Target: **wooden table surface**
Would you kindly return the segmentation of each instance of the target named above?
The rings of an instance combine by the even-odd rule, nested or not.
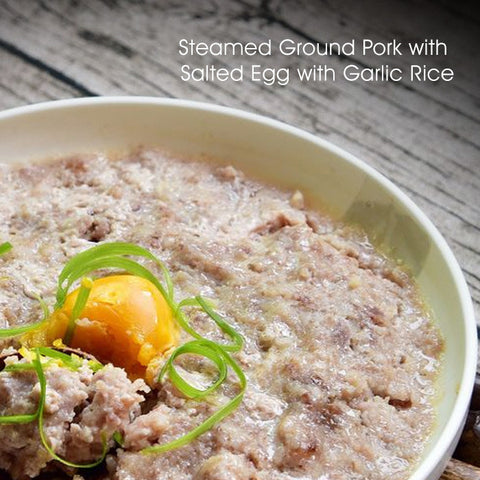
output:
[[[480,17],[474,1],[456,2],[424,0],[361,1],[255,0],[229,1],[145,1],[109,0],[59,1],[0,0],[0,109],[53,99],[97,95],[145,95],[183,98],[217,103],[267,115],[312,132],[346,149],[376,168],[404,190],[427,214],[445,237],[462,267],[474,301],[476,316],[480,318]],[[396,39],[401,42],[436,38],[448,45],[448,55],[421,57],[416,62],[433,67],[454,69],[454,81],[411,82],[407,79],[398,82],[332,81],[303,83],[293,78],[287,86],[267,85],[260,82],[197,82],[181,80],[181,65],[251,66],[254,62],[270,67],[301,67],[321,62],[341,71],[348,62],[361,68],[387,65],[408,69],[413,57],[405,55],[333,55],[319,60],[305,55],[285,56],[274,50],[269,57],[244,57],[180,56],[179,40],[183,38],[204,42],[273,42],[274,46],[287,37],[296,42],[345,42],[367,38],[381,42]],[[455,455],[480,467],[480,440],[472,429],[466,431],[464,445]],[[462,470],[463,464],[451,464],[443,478],[480,478],[479,470]],[[476,418],[473,410],[470,422]]]

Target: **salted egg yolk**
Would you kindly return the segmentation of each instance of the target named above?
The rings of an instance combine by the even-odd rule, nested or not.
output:
[[[144,376],[146,368],[152,359],[161,355],[176,345],[178,341],[179,332],[171,310],[160,291],[149,281],[141,277],[130,275],[112,275],[94,281],[86,304],[78,320],[69,346],[80,349],[93,355],[104,364],[110,362],[125,369],[133,377]],[[45,343],[50,344],[56,339],[64,336],[79,290],[77,289],[68,295],[63,306],[54,312],[47,322],[44,338]]]

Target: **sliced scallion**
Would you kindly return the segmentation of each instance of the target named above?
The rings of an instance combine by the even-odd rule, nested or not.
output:
[[[226,381],[230,368],[237,376],[239,384],[239,393],[203,422],[185,435],[163,445],[157,445],[143,449],[142,453],[161,453],[186,445],[205,432],[236,409],[242,400],[247,384],[246,378],[242,370],[228,352],[237,352],[242,348],[244,341],[242,336],[218,314],[210,303],[201,296],[185,299],[177,304],[174,299],[174,292],[172,279],[165,265],[154,255],[144,248],[130,243],[115,242],[95,246],[73,257],[64,267],[58,278],[55,309],[60,309],[64,304],[70,289],[77,280],[82,279],[80,287],[74,304],[64,340],[67,345],[72,340],[76,323],[87,303],[93,283],[86,275],[101,269],[117,269],[148,280],[158,289],[173,312],[178,324],[195,339],[176,348],[163,366],[158,377],[159,383],[166,374],[173,385],[189,399],[199,400],[213,393]],[[49,443],[45,432],[43,415],[45,406],[47,385],[43,367],[58,361],[68,368],[75,370],[81,367],[83,361],[74,354],[63,353],[49,347],[37,347],[35,351],[36,357],[29,363],[10,365],[3,371],[35,370],[40,384],[40,400],[36,413],[0,417],[0,423],[26,423],[38,419],[38,427],[42,443],[52,458],[72,468],[91,468],[100,464],[104,459],[108,450],[108,440],[102,435],[102,455],[96,461],[86,464],[76,464],[63,459],[55,453]],[[205,357],[217,367],[217,377],[206,389],[200,389],[187,382],[178,372],[174,363],[177,358],[185,354],[192,354]],[[218,343],[204,337],[190,325],[187,315],[183,310],[186,306],[200,309],[233,341],[229,343]],[[50,316],[48,308],[42,299],[38,297],[44,313],[43,320],[32,325],[0,330],[0,338],[18,335],[36,328]],[[148,268],[126,256],[139,256],[155,262],[161,269],[165,286]],[[118,445],[123,446],[123,438],[119,432],[115,432],[112,438]],[[95,371],[103,367],[101,363],[89,361],[90,368]],[[0,245],[0,254],[9,250],[11,246],[8,242]],[[42,365],[41,355],[45,358]]]
[[[182,310],[183,308],[188,306],[193,307],[199,307],[216,323],[218,327],[232,339],[234,343],[228,344],[224,344],[216,343],[226,351],[235,352],[241,350],[244,341],[242,336],[232,327],[217,313],[213,309],[205,299],[200,296],[196,296],[196,297],[183,300],[177,304],[176,317],[181,327],[197,340],[206,339],[194,329],[189,323]]]
[[[8,328],[4,328],[0,329],[0,338],[7,338],[17,336],[33,330],[37,328],[43,324],[48,318],[50,314],[48,307],[43,299],[39,295],[34,295],[35,299],[39,302],[42,309],[43,314],[43,318],[39,321],[28,325],[16,327]]]
[[[26,368],[21,368],[21,370],[35,370],[40,383],[40,399],[37,408],[36,412],[29,414],[10,415],[0,416],[0,424],[20,424],[29,423],[34,421],[38,419],[43,412],[43,405],[45,400],[46,390],[46,386],[42,384],[39,371],[42,369],[40,362],[40,356],[37,351],[35,360],[31,363],[19,364],[14,366],[23,366]],[[20,368],[16,368],[15,370],[20,370]],[[11,366],[7,366],[5,370]]]
[[[58,285],[56,297],[57,301],[55,308],[60,308],[63,304],[65,300],[69,289],[75,280],[93,271],[104,268],[118,268],[151,281],[161,292],[170,307],[173,305],[173,286],[171,278],[168,271],[162,262],[154,255],[144,248],[134,244],[118,242],[113,242],[96,246],[74,256],[65,266],[59,276],[58,281]],[[159,280],[149,270],[133,260],[124,257],[125,255],[136,256],[140,256],[151,260],[160,266],[166,285],[166,290]],[[66,286],[63,285],[67,282]]]
[[[190,343],[200,342],[204,348],[208,348],[216,352],[226,365],[230,366],[238,378],[240,386],[240,392],[227,403],[199,425],[184,435],[172,441],[162,444],[145,448],[140,452],[145,454],[162,453],[184,446],[191,442],[207,431],[234,411],[242,401],[247,383],[246,377],[241,369],[238,365],[228,353],[216,343],[206,340],[195,340]],[[175,381],[171,382],[176,386]]]
[[[1,244],[0,245],[0,255],[2,255],[10,251],[13,247],[11,243],[9,242],[5,242]]]
[[[38,349],[36,349],[36,354],[37,356],[34,362],[36,368],[41,390],[38,411],[38,428],[40,437],[43,445],[52,458],[67,466],[74,468],[86,468],[86,469],[95,467],[101,464],[105,458],[109,447],[105,435],[102,435],[102,452],[100,457],[93,462],[82,464],[74,463],[62,458],[58,455],[55,452],[50,445],[44,429],[44,421],[43,417],[45,405],[47,383],[40,357],[40,353]]]
[[[75,355],[68,354],[61,352],[49,347],[37,347],[37,351],[44,356],[60,361],[64,365],[71,370],[76,371],[82,366],[83,362],[81,358]]]
[[[223,383],[227,375],[227,365],[221,353],[211,347],[210,342],[196,340],[184,344],[177,348],[170,356],[160,372],[158,380],[160,381],[167,371],[170,379],[177,389],[181,391],[187,397],[193,399],[199,399],[211,393]],[[218,370],[218,375],[216,380],[206,389],[198,389],[187,382],[179,375],[174,365],[174,360],[179,356],[185,354],[195,354],[209,359],[215,364]]]
[[[199,305],[212,320],[219,326],[221,330],[229,336],[233,340],[233,344],[221,344],[221,346],[224,350],[232,352],[236,352],[240,351],[243,345],[244,341],[243,337],[232,327],[216,312],[212,309],[210,305],[206,302],[204,298],[200,296],[196,296],[195,298]]]
[[[84,277],[81,282],[80,288],[70,316],[69,321],[65,335],[64,339],[64,343],[68,345],[72,340],[76,324],[76,322],[79,318],[88,300],[89,295],[91,290],[93,286],[93,280],[88,277]]]

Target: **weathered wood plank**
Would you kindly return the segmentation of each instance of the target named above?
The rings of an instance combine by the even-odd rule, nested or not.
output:
[[[458,460],[452,459],[448,464],[446,470],[442,475],[440,480],[480,480],[480,469],[464,463]]]
[[[81,94],[78,90],[52,77],[50,73],[41,70],[30,63],[23,60],[16,55],[0,48],[0,62],[2,74],[0,76],[0,109],[4,109],[30,103],[35,103],[41,101],[80,96]]]
[[[374,42],[387,42],[395,39],[403,44],[401,49],[402,55],[394,54],[376,55],[369,49],[366,55],[361,55],[361,49],[357,48],[352,58],[360,63],[370,66],[378,66],[384,63],[406,69],[412,62],[438,67],[452,67],[456,73],[453,82],[439,82],[433,85],[429,82],[418,82],[410,83],[402,80],[397,86],[411,88],[420,94],[437,101],[447,108],[462,112],[478,122],[478,111],[472,103],[479,100],[480,95],[477,78],[480,71],[480,53],[476,47],[480,37],[480,25],[467,15],[454,15],[442,5],[427,1],[418,1],[413,5],[400,0],[393,0],[386,2],[343,0],[339,2],[310,2],[306,0],[273,0],[264,4],[264,15],[282,22],[285,27],[301,31],[306,37],[325,42],[337,41],[346,42],[356,37],[357,47],[361,46],[360,38],[370,39]],[[408,54],[407,42],[412,41],[420,42],[426,39],[436,39],[447,44],[448,54],[444,55],[441,47],[438,56],[421,55],[413,57]],[[318,18],[322,18],[320,29]]]
[[[17,48],[28,58],[39,59],[89,92],[104,94],[140,94],[182,97],[216,102],[257,111],[286,121],[320,134],[368,161],[397,183],[425,210],[447,238],[464,268],[479,312],[480,296],[480,256],[477,251],[480,219],[480,189],[478,124],[471,118],[478,114],[478,105],[468,105],[467,113],[446,108],[435,99],[393,84],[373,85],[346,82],[307,84],[294,80],[286,87],[272,87],[251,83],[187,83],[179,80],[181,64],[190,61],[198,65],[210,62],[252,65],[260,59],[204,58],[185,59],[178,54],[178,40],[183,37],[204,41],[263,41],[270,37],[275,44],[287,36],[299,41],[304,39],[285,26],[284,16],[288,14],[289,22],[304,20],[301,28],[328,32],[336,11],[320,15],[307,5],[296,14],[290,3],[268,7],[267,3],[248,5],[231,2],[198,2],[186,9],[172,1],[142,5],[121,1],[111,4],[94,1],[82,2],[82,9],[69,2],[29,2],[12,0],[4,3],[6,9],[0,20],[0,34],[4,42]],[[292,66],[312,63],[310,58],[282,57],[277,51],[268,61],[269,66]],[[366,32],[360,23],[347,23],[349,38],[363,36]],[[431,91],[442,89],[440,96],[450,99],[449,85],[436,86]],[[333,57],[330,63],[341,69],[345,59]],[[465,94],[452,89],[457,97]]]

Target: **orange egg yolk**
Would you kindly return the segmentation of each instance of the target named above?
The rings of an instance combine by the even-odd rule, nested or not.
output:
[[[176,345],[178,341],[179,331],[171,310],[160,291],[148,280],[132,275],[115,275],[98,279],[94,281],[86,304],[76,324],[69,346],[80,349],[93,355],[104,364],[110,362],[116,366],[122,367],[133,377],[144,377],[146,368],[151,361]],[[27,346],[51,345],[54,340],[64,337],[79,290],[77,289],[68,295],[63,306],[54,312],[44,325],[26,336],[23,343]]]

